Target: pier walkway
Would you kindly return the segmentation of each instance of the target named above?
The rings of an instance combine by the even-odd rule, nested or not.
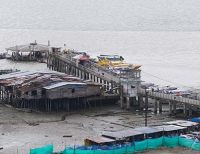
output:
[[[155,99],[154,112],[157,113],[157,108],[159,108],[159,112],[162,112],[162,102],[169,102],[169,114],[176,114],[176,104],[180,104],[184,106],[184,113],[191,115],[193,110],[200,110],[200,100],[196,100],[179,96],[174,96],[176,95],[162,93],[158,92],[148,91],[140,87],[141,79],[141,70],[134,70],[127,72],[124,74],[117,74],[102,67],[91,61],[88,66],[81,65],[69,55],[60,53],[50,53],[47,60],[47,64],[48,68],[52,70],[61,72],[75,76],[80,78],[84,80],[90,80],[97,83],[102,84],[102,89],[103,87],[104,92],[109,92],[116,95],[120,96],[120,104],[122,108],[130,109],[131,104],[137,104],[142,110],[145,108],[143,98],[147,98],[145,101],[148,101],[149,98]]]
[[[90,80],[94,82],[99,83],[103,85],[104,91],[109,91],[113,93],[114,94],[119,94],[120,96],[120,90],[122,82],[125,81],[132,80],[140,82],[140,70],[132,72],[126,73],[127,74],[120,73],[120,75],[108,70],[103,68],[104,67],[99,66],[95,63],[91,61],[90,61],[88,66],[85,66],[78,63],[73,58],[68,55],[64,54],[56,54],[52,53],[48,55],[47,64],[48,68],[52,70],[61,72],[78,77],[84,80]]]
[[[154,107],[154,112],[157,113],[157,108],[159,108],[159,113],[160,112],[162,112],[162,103],[164,102],[168,102],[169,104],[169,113],[172,114],[176,114],[176,108],[177,104],[182,105],[183,105],[184,109],[184,112],[185,116],[191,116],[192,114],[192,110],[199,111],[200,109],[200,100],[197,100],[180,96],[178,96],[171,94],[167,94],[159,92],[148,91],[144,89],[140,88],[138,88],[138,95],[142,96],[143,97],[151,98],[155,100]],[[145,100],[148,101],[148,99]],[[159,107],[158,106],[159,104]]]
[[[200,107],[200,100],[198,100],[187,98],[181,96],[177,96],[172,94],[168,94],[157,92],[148,91],[146,92],[146,90],[144,89],[139,88],[138,90],[138,94],[140,94],[144,96],[146,95],[147,92],[148,98],[149,97],[156,99],[165,99],[163,100],[173,101],[179,103],[188,104],[186,105],[191,105],[195,106]]]

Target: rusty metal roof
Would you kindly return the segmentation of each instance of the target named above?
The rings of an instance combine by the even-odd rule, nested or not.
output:
[[[89,137],[85,139],[99,144],[104,143],[114,142],[115,140],[105,137],[101,136],[98,136],[94,137]]]
[[[161,132],[160,130],[155,128],[149,127],[139,127],[134,129],[134,130],[141,132],[144,134],[150,134],[154,133]]]
[[[11,47],[5,49],[8,51],[10,50],[11,51],[29,52],[32,51],[40,51],[47,52],[49,51],[49,47],[48,45],[44,45],[36,43],[32,43],[23,45],[18,45]]]
[[[170,131],[174,131],[186,129],[186,127],[184,127],[173,125],[163,125],[159,126],[155,126],[154,128],[159,129],[159,130],[169,132]]]
[[[132,136],[140,135],[144,134],[144,133],[137,131],[133,129],[126,129],[128,130],[124,130],[115,132],[105,132],[101,135],[103,136],[112,138],[117,139],[121,139],[129,137],[134,137]]]
[[[173,121],[166,122],[163,124],[170,124],[184,127],[188,127],[198,125],[198,123],[184,120],[177,120]]]

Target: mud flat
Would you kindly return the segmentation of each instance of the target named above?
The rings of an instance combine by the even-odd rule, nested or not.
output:
[[[90,109],[83,111],[83,110],[68,114],[64,113],[46,113],[32,112],[30,111],[26,112],[22,111],[6,106],[0,105],[0,147],[4,148],[0,150],[0,154],[25,154],[29,153],[29,149],[53,143],[56,151],[62,151],[66,146],[82,145],[84,138],[89,136],[100,135],[104,131],[114,131],[137,127],[144,126],[144,115],[139,112],[128,111],[122,110],[117,106],[108,107],[102,107]],[[173,120],[164,112],[159,115],[155,115],[149,110],[148,119],[148,126],[158,125],[165,121]],[[181,148],[171,149],[167,149],[163,148],[160,150],[144,152],[150,154],[157,153],[161,153],[165,152],[166,154],[179,153],[195,153],[193,151]]]

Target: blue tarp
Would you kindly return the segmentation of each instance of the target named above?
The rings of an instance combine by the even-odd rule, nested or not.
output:
[[[192,118],[191,121],[194,122],[200,123],[200,117],[195,117],[197,118]]]

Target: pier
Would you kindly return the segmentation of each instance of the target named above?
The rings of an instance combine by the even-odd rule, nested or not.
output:
[[[35,42],[23,45],[17,45],[12,47],[6,48],[7,54],[6,52],[5,58],[10,59],[16,61],[31,61],[46,62],[46,59],[48,55],[49,50],[50,42],[48,42],[48,45],[38,44],[35,39]]]
[[[200,109],[200,100],[198,100],[187,98],[181,96],[177,96],[172,94],[166,94],[158,92],[148,91],[145,89],[140,88],[139,87],[138,92],[139,97],[146,97],[154,99],[154,113],[157,113],[158,109],[160,114],[161,112],[162,114],[162,102],[167,102],[169,105],[169,114],[171,115],[175,115],[176,113],[176,109],[177,105],[179,105],[183,106],[184,112],[185,117],[191,117],[192,115],[192,111],[199,111]],[[147,100],[148,102],[148,99]]]
[[[125,72],[121,72],[119,75],[112,72],[110,72],[102,67],[99,66],[95,63],[91,61],[89,62],[89,66],[87,66],[87,67],[77,63],[70,55],[57,53],[49,53],[48,59],[47,60],[47,64],[48,68],[52,70],[61,72],[78,77],[84,80],[90,80],[94,82],[102,84],[102,88],[105,93],[115,94],[116,95],[120,96],[120,103],[122,108],[130,109],[130,104],[133,103],[136,98],[137,94],[137,88],[139,85],[141,81],[140,80],[140,75],[141,71],[139,70],[129,71]]]
[[[85,66],[80,64],[75,60],[73,59],[71,54],[57,53],[50,52],[47,60],[47,64],[48,68],[52,70],[61,72],[75,76],[80,78],[84,80],[90,80],[97,83],[100,83],[104,92],[106,93],[108,92],[119,96],[120,100],[119,100],[121,108],[129,110],[131,106],[138,106],[141,111],[148,110],[148,102],[149,98],[155,100],[154,107],[154,113],[156,114],[158,110],[161,114],[162,112],[163,101],[164,102],[169,104],[169,115],[176,115],[176,108],[178,104],[184,106],[184,113],[186,117],[190,117],[192,115],[192,111],[200,111],[200,100],[191,99],[189,98],[185,98],[181,96],[177,96],[172,94],[166,94],[158,92],[147,91],[141,88],[141,69],[133,69],[125,72],[121,72],[118,74],[111,72],[91,61],[89,61],[89,65]]]

